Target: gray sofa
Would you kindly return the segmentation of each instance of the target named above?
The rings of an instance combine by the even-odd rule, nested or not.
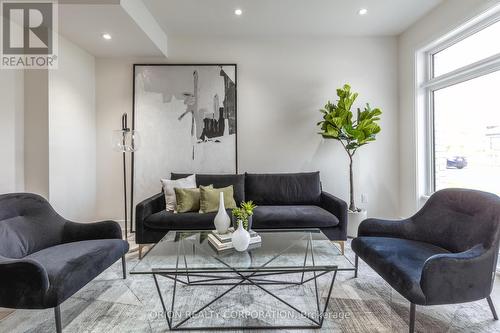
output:
[[[44,198],[34,194],[19,193],[0,195],[0,307],[20,309],[38,309],[55,308],[56,332],[61,332],[60,304],[70,297],[116,261],[122,258],[123,278],[126,278],[124,255],[128,252],[129,246],[122,238],[121,228],[118,223],[111,221],[84,224],[71,222],[58,215]]]
[[[258,174],[218,175],[196,174],[197,185],[208,185],[213,184],[216,188],[233,185],[236,203],[251,200],[258,205],[253,216],[253,229],[308,228],[320,228],[330,240],[341,241],[346,240],[347,217],[347,204],[342,200],[328,193],[322,191],[319,171],[310,173],[276,174]],[[163,193],[159,193],[154,196],[143,201],[136,206],[136,243],[141,244],[157,243],[170,230],[209,230],[214,229],[213,221],[216,213],[200,214],[196,212],[179,214],[165,211],[165,199]],[[170,178],[177,179],[190,175],[173,173]]]

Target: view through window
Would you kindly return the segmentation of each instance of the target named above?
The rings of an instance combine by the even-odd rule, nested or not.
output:
[[[493,73],[452,86],[441,89],[434,92],[434,148],[435,190],[452,187],[472,188],[500,194],[500,70]]]
[[[499,40],[500,24],[497,20],[478,32],[460,39],[456,43],[431,54],[431,65],[430,77],[435,79],[427,85],[432,123],[428,125],[432,128],[430,141],[432,148],[429,152],[433,172],[428,173],[432,178],[430,192],[451,187],[471,188],[500,194],[500,38]]]

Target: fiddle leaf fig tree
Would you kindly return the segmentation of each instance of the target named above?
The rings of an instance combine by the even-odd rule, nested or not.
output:
[[[350,201],[349,210],[353,212],[358,212],[361,210],[356,207],[354,200],[353,175],[353,157],[359,148],[371,142],[376,140],[376,135],[382,130],[378,124],[382,111],[378,108],[372,109],[368,103],[363,110],[357,108],[357,117],[353,120],[353,113],[351,109],[359,94],[351,92],[351,88],[347,83],[341,89],[337,89],[338,100],[335,104],[328,101],[324,108],[319,111],[323,114],[323,120],[317,124],[321,129],[319,133],[324,139],[333,139],[339,141],[349,157],[350,191]]]

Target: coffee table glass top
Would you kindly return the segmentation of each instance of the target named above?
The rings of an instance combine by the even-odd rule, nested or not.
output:
[[[318,229],[267,230],[255,230],[262,239],[261,244],[255,246],[251,245],[246,252],[238,252],[234,250],[218,252],[209,244],[208,235],[211,231],[171,231],[145,255],[143,259],[132,269],[131,274],[155,274],[223,272],[267,271],[288,271],[292,272],[315,271],[354,270],[354,266],[341,252],[339,248]]]

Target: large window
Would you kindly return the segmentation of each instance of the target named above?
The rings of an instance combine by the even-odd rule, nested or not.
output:
[[[477,189],[500,194],[500,22],[494,18],[455,38],[455,40],[448,41],[427,52],[427,80],[423,85],[427,102],[427,166],[427,194],[444,188],[459,187]]]

